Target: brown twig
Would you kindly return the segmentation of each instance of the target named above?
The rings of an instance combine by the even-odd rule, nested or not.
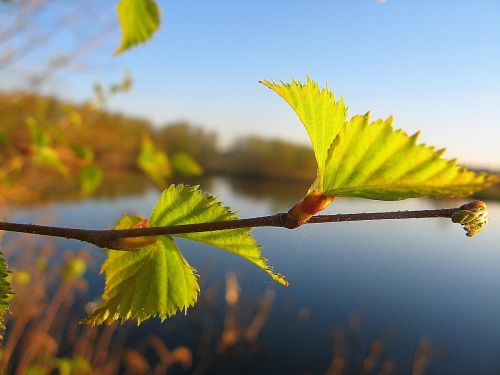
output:
[[[279,213],[274,215],[234,220],[156,227],[137,228],[114,230],[93,230],[15,223],[0,221],[0,230],[58,237],[83,241],[100,247],[121,250],[119,245],[121,239],[135,237],[146,237],[160,235],[167,235],[224,230],[257,227],[285,227],[287,213]],[[305,224],[330,223],[352,221],[424,218],[451,218],[453,213],[461,209],[461,207],[427,210],[401,211],[323,215],[314,216]]]

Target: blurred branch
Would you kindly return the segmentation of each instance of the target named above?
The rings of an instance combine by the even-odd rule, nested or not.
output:
[[[4,13],[0,25],[0,72],[6,75],[15,75],[19,82],[15,85],[20,86],[27,85],[29,90],[35,89],[51,80],[54,74],[74,65],[76,61],[90,60],[91,56],[87,52],[93,49],[115,30],[116,26],[115,16],[103,8],[101,3],[96,0],[80,0],[58,5],[46,0],[19,0],[3,6]],[[92,27],[87,27],[90,22]],[[57,57],[63,52],[62,57]]]
[[[257,227],[285,227],[287,213],[279,213],[274,215],[234,220],[170,226],[138,228],[115,230],[89,230],[81,229],[6,222],[0,222],[0,230],[58,237],[83,241],[104,248],[129,251],[139,250],[135,248],[124,249],[124,244],[121,240],[134,237],[147,237],[161,235],[170,235],[186,233],[202,232]],[[462,206],[452,208],[425,210],[358,213],[314,216],[305,224],[330,223],[353,221],[384,220],[424,218],[451,218],[454,213],[462,210]]]
[[[16,7],[14,11],[17,11],[17,15],[11,23],[6,25],[3,29],[0,29],[0,45],[4,42],[9,40],[12,36],[24,29],[29,24],[27,21],[27,17],[41,7],[45,2],[45,0],[30,0],[19,3],[14,3],[9,7]]]

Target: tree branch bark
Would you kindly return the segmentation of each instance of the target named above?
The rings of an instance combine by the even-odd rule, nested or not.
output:
[[[278,213],[273,215],[235,220],[189,224],[171,226],[138,228],[115,230],[92,230],[27,224],[6,222],[0,221],[0,230],[58,237],[83,241],[100,247],[118,250],[135,250],[119,248],[121,238],[146,237],[161,235],[173,235],[177,234],[225,230],[256,227],[285,227],[287,213]],[[454,212],[459,211],[461,207],[427,210],[401,211],[358,213],[313,216],[306,224],[333,223],[351,221],[386,220],[421,218],[450,218]]]

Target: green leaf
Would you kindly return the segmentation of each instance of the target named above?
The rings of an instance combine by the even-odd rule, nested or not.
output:
[[[59,358],[55,359],[55,366],[58,370],[60,375],[83,374],[92,374],[92,368],[90,362],[83,357],[77,356],[72,358],[68,357]]]
[[[52,139],[49,133],[41,127],[33,117],[28,116],[25,121],[29,128],[33,144],[31,147],[33,161],[37,164],[47,166],[54,169],[62,175],[67,176],[69,172],[67,168],[62,161],[57,151],[51,146],[52,142]]]
[[[76,256],[66,260],[61,274],[64,280],[69,280],[73,278],[80,277],[84,275],[87,269],[87,261],[82,257]]]
[[[108,250],[108,257],[102,267],[101,272],[106,274],[105,288],[102,305],[82,322],[92,325],[136,319],[138,323],[153,316],[159,316],[162,320],[174,314],[179,310],[185,311],[196,302],[199,290],[195,271],[184,258],[171,236],[157,236],[152,243],[137,249],[126,251]],[[121,229],[143,227],[148,225],[152,227],[228,220],[237,219],[237,215],[222,205],[214,198],[201,192],[198,188],[181,185],[171,185],[162,195],[152,212],[149,222],[138,217],[126,215],[120,219],[114,229]],[[180,234],[176,236],[213,245],[243,257],[263,269],[275,280],[287,286],[286,281],[282,275],[274,273],[261,256],[260,247],[251,236],[251,228],[197,233]]]
[[[83,357],[78,356],[72,357],[65,357],[59,358],[52,356],[41,356],[33,360],[29,365],[25,373],[28,375],[45,375],[49,373],[53,373],[56,368],[59,375],[84,374],[92,374],[92,369],[91,364]]]
[[[6,314],[9,312],[9,300],[11,299],[12,293],[11,287],[8,278],[9,273],[7,263],[4,257],[2,252],[0,250],[0,340],[4,339],[3,338],[3,333],[5,329],[4,316]]]
[[[368,114],[363,116],[355,116],[346,123],[346,109],[342,100],[335,102],[333,93],[326,87],[321,90],[315,82],[308,78],[306,84],[294,81],[290,84],[261,81],[285,99],[295,111],[306,128],[312,143],[318,166],[318,172],[316,180],[310,188],[310,192],[322,192],[325,197],[342,196],[349,196],[383,200],[396,200],[416,197],[433,196],[466,196],[491,184],[499,181],[499,177],[476,173],[456,165],[456,161],[441,158],[444,150],[435,151],[433,147],[416,144],[418,134],[409,136],[401,130],[393,130],[391,117],[387,121],[380,120],[370,123]],[[299,218],[303,216],[299,209],[295,209],[294,215]],[[308,212],[307,218],[311,216],[315,212]],[[319,205],[320,209],[327,206]]]
[[[91,148],[86,145],[77,145],[73,147],[73,151],[76,157],[77,156],[82,162],[86,163],[90,163],[89,164],[93,162],[95,158],[94,152]]]
[[[455,160],[447,160],[441,157],[445,150],[437,150],[423,144],[417,145],[418,133],[411,137],[401,130],[394,130],[392,126],[392,118],[370,122],[369,114],[362,116],[355,116],[345,125],[332,144],[326,164],[323,186],[325,195],[358,197],[382,200],[396,200],[417,197],[432,196],[436,197],[467,196],[494,182],[498,177],[475,173],[457,165]]]
[[[100,271],[106,273],[105,290],[103,296],[103,304],[82,322],[92,325],[98,325],[105,322],[110,323],[118,320],[122,322],[129,319],[135,319],[139,323],[153,316],[158,316],[163,320],[181,310],[185,311],[196,302],[199,289],[194,269],[190,266],[177,247],[172,238],[165,236],[159,236],[155,244],[133,251],[122,251],[108,250],[108,257]],[[137,217],[126,216],[120,220],[115,229],[121,229],[128,228],[141,220]]]
[[[171,166],[167,155],[162,151],[157,149],[151,140],[148,136],[144,136],[142,142],[141,150],[137,162],[139,167],[157,184],[162,187],[165,187],[166,180],[171,174]]]
[[[103,179],[103,173],[102,169],[98,167],[93,165],[89,165],[81,168],[80,173],[80,181],[81,191],[82,195],[87,196],[95,192],[102,183]]]
[[[280,82],[279,84],[265,80],[260,82],[274,91],[286,101],[296,113],[306,129],[311,141],[318,166],[318,176],[322,175],[325,167],[325,163],[330,145],[344,125],[347,114],[347,109],[342,98],[336,102],[333,93],[328,90],[328,86],[322,89],[320,89],[317,83],[307,77],[305,85],[299,81],[292,80],[291,84]]]
[[[67,168],[62,161],[57,151],[53,147],[45,145],[43,146],[33,145],[33,154],[32,156],[35,163],[49,167],[55,170],[63,176],[68,176],[69,172]]]
[[[163,194],[151,213],[150,226],[164,226],[233,220],[238,219],[238,215],[222,205],[217,199],[200,191],[198,187],[179,185],[171,185]],[[252,237],[250,228],[180,234],[174,236],[182,237],[215,246],[244,258],[261,268],[275,280],[287,286],[285,278],[281,275],[274,272],[261,255],[260,247]]]
[[[154,0],[120,0],[117,6],[118,19],[121,27],[121,42],[114,54],[119,54],[130,48],[147,41],[152,37],[153,33],[157,31],[160,25],[160,11],[158,6]]]
[[[32,140],[35,146],[46,146],[50,145],[52,141],[49,133],[40,126],[36,120],[32,116],[28,116],[25,121],[28,126]]]
[[[203,174],[203,169],[198,163],[192,156],[185,152],[176,152],[172,157],[172,165],[177,172],[183,175],[188,176],[199,176]]]
[[[15,280],[16,284],[25,285],[29,284],[31,282],[32,278],[32,277],[31,273],[25,270],[19,269],[15,269],[15,268],[10,271],[11,276],[11,280]]]

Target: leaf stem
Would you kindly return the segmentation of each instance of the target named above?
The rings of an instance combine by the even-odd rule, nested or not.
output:
[[[83,241],[100,247],[121,250],[125,250],[117,248],[121,239],[135,237],[146,237],[160,235],[170,235],[188,233],[224,230],[257,227],[285,227],[287,213],[278,213],[273,215],[243,219],[171,226],[138,228],[114,230],[93,230],[15,223],[0,221],[0,230],[58,237]],[[423,218],[451,218],[452,214],[462,208],[460,207],[425,210],[378,212],[358,213],[327,215],[315,215],[306,224],[331,223],[353,221]]]

